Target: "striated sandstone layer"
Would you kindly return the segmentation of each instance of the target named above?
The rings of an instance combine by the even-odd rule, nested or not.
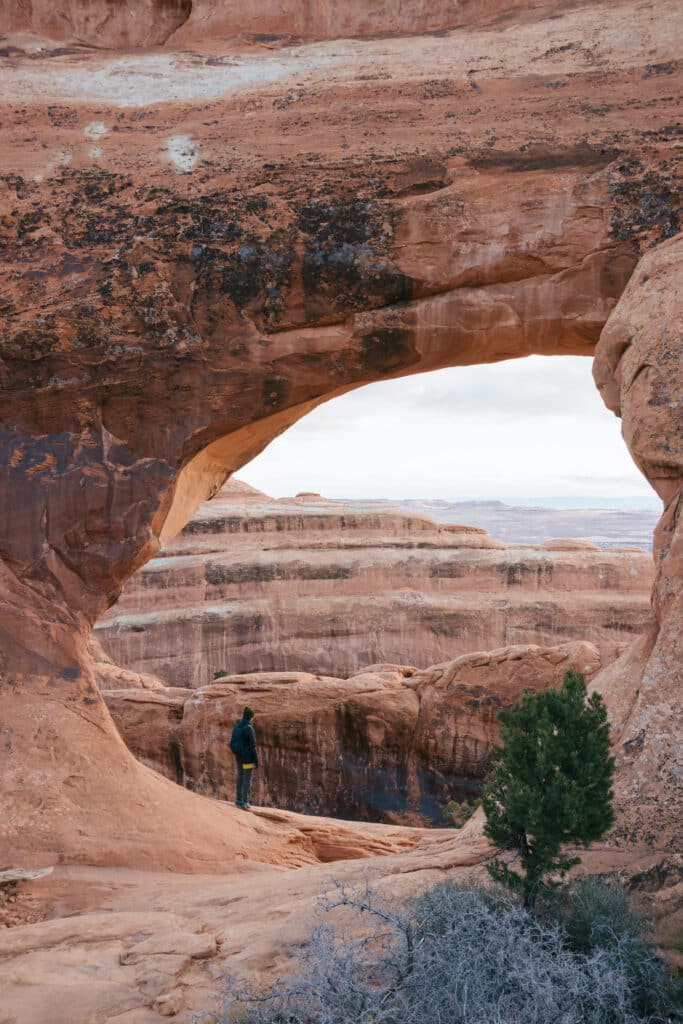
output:
[[[134,760],[119,738],[97,688],[86,640],[94,623],[116,600],[126,579],[181,529],[205,499],[280,432],[320,402],[369,381],[425,370],[540,353],[591,353],[643,250],[679,230],[680,152],[675,124],[683,11],[676,1],[523,5],[500,0],[470,7],[470,24],[433,35],[339,41],[239,55],[207,28],[187,50],[93,52],[11,39],[2,50],[0,270],[0,650],[1,850],[23,859],[206,867],[241,853],[287,861],[294,839],[172,785]],[[640,694],[636,721],[659,715],[657,679],[676,664],[679,460],[671,458],[657,558],[658,668]],[[681,389],[676,373],[666,372],[655,402],[643,401],[646,373],[620,402],[629,422],[631,401],[644,428],[627,436],[635,457],[657,483],[662,473],[645,450],[651,423],[660,444],[677,444],[668,407]],[[676,317],[663,321],[654,290],[660,274],[675,313],[678,249],[669,248],[669,270],[657,251],[644,296],[653,295],[643,331],[655,366],[680,339]],[[666,698],[661,729],[644,730],[638,764],[652,757],[667,773],[672,739]],[[15,22],[35,6],[2,2],[5,31],[36,28],[72,40],[73,30]],[[659,806],[657,843],[671,825],[666,799]],[[159,42],[117,34],[109,43]],[[87,14],[90,5],[58,5]]]
[[[234,800],[235,764],[228,745],[233,725],[247,703],[256,710],[260,766],[255,776],[254,800],[257,804],[344,818],[391,822],[441,822],[443,809],[451,798],[473,798],[488,767],[491,750],[497,738],[497,712],[518,700],[525,689],[538,690],[560,685],[567,668],[582,671],[589,682],[601,666],[599,653],[592,644],[577,642],[550,648],[520,645],[472,654],[423,670],[393,665],[372,666],[346,680],[305,673],[267,673],[223,678],[198,690],[171,688],[158,690],[120,689],[105,692],[106,703],[129,749],[146,764],[191,790]]]
[[[540,547],[501,544],[482,530],[456,525],[440,526],[428,517],[306,495],[277,501],[230,480],[163,551],[132,577],[115,607],[101,620],[95,634],[115,663],[133,671],[156,675],[172,686],[193,687],[209,684],[217,672],[297,671],[345,677],[375,662],[431,664],[463,654],[513,644],[552,644],[581,639],[598,644],[605,665],[634,637],[646,631],[651,622],[652,556],[641,551],[600,550],[589,543],[556,541]],[[124,688],[114,680],[105,688]]]

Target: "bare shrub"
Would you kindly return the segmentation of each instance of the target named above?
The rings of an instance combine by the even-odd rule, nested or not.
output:
[[[616,969],[624,973],[628,980],[634,1007],[644,1017],[654,1014],[654,1020],[675,1019],[676,1012],[680,1013],[683,996],[682,986],[671,977],[664,962],[656,953],[651,942],[650,929],[647,919],[637,908],[629,891],[615,879],[607,879],[596,876],[586,876],[576,880],[549,900],[542,915],[561,922],[568,946],[575,952],[585,954],[600,949],[608,951]]]
[[[577,952],[588,952],[597,947],[608,948],[625,936],[643,940],[647,937],[648,929],[644,916],[638,912],[627,889],[615,880],[592,875],[577,879],[549,900],[548,907],[550,914],[561,921],[571,946]]]
[[[336,897],[323,903],[326,914],[344,907],[347,920],[333,924],[321,918],[294,964],[292,974],[267,991],[226,976],[216,1020],[221,1024],[491,1024],[650,1024],[683,1019],[640,1009],[631,982],[632,972],[625,971],[620,947],[594,947],[583,953],[572,949],[561,921],[542,922],[516,903],[511,894],[445,883],[439,884],[405,907],[385,903],[369,890],[357,895],[338,883]]]

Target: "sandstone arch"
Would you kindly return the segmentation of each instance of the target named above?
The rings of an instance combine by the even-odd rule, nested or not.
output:
[[[617,154],[613,140],[624,113],[594,115],[587,140],[584,120],[530,142],[525,115],[553,117],[553,91],[527,78],[530,59],[554,62],[539,26],[554,4],[536,8],[504,63],[506,77],[487,86],[496,118],[507,119],[505,142],[485,147],[466,69],[437,88],[417,74],[420,96],[435,93],[431,117],[396,140],[381,141],[383,117],[399,95],[381,82],[345,81],[334,94],[326,76],[300,101],[310,120],[297,127],[281,88],[253,87],[260,129],[241,141],[239,160],[224,162],[208,109],[221,117],[226,132],[246,132],[246,100],[230,107],[195,96],[191,110],[169,102],[153,113],[107,110],[72,99],[66,66],[64,93],[47,117],[72,157],[35,174],[35,149],[17,120],[3,184],[3,328],[1,353],[0,598],[2,801],[2,849],[27,858],[199,867],[255,849],[253,826],[172,786],[134,762],[118,738],[94,684],[86,649],[87,632],[130,575],[218,484],[295,419],[326,398],[369,381],[447,366],[541,353],[590,354],[637,261],[637,241],[653,241],[671,232],[674,168],[655,169],[669,138]],[[197,150],[214,164],[169,178],[164,146],[169,135],[191,122]],[[105,169],[76,139],[96,116],[127,131]],[[609,23],[591,7],[567,14],[562,28],[577,45],[591,31],[609,46]],[[321,108],[329,113],[306,148],[311,167],[302,175],[300,160],[281,159],[283,128],[307,140]],[[658,603],[662,631],[676,600],[669,569],[673,540],[661,562]],[[285,828],[271,827],[262,856],[286,860],[296,842]],[[604,88],[632,90],[632,60],[613,55]],[[639,115],[638,132],[667,121],[655,80],[653,108]],[[666,491],[672,530],[680,488],[680,461],[673,462]],[[47,86],[37,84],[28,115],[40,127]],[[461,110],[459,152],[454,152],[447,110],[455,103]],[[340,159],[339,124],[355,134],[353,160]],[[400,64],[386,72],[413,91],[415,75]],[[430,60],[450,59],[446,43],[431,40]],[[674,274],[672,242],[662,265],[667,278]],[[657,203],[643,200],[651,179],[658,182]],[[591,78],[578,86],[591,98],[598,87]],[[352,109],[363,98],[362,133]],[[636,59],[652,60],[643,43]]]

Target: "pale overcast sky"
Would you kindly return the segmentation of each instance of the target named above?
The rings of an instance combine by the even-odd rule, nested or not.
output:
[[[518,500],[571,498],[574,505],[598,497],[619,504],[627,497],[643,498],[640,507],[660,507],[658,500],[631,460],[620,433],[621,422],[605,408],[593,382],[589,357],[533,357],[501,363],[449,369],[366,386],[319,407],[273,442],[266,451],[238,473],[241,479],[274,496],[290,495],[302,490],[316,491],[328,497],[373,498],[513,499]]]

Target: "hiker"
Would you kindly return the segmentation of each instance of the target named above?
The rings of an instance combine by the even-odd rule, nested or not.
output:
[[[234,726],[230,742],[230,748],[236,758],[237,770],[236,805],[244,809],[251,809],[250,799],[253,771],[258,765],[258,757],[256,747],[256,739],[254,729],[251,723],[254,717],[254,711],[249,707],[245,707],[241,718]]]

